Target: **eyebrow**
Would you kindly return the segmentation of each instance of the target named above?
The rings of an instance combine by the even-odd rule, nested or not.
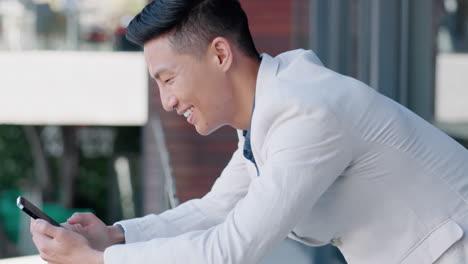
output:
[[[160,75],[164,72],[169,71],[169,69],[164,67],[162,68],[161,68],[153,75],[153,79],[154,78],[158,80],[160,80]]]

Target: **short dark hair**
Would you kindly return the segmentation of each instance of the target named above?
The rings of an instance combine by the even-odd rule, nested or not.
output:
[[[184,51],[197,52],[201,54],[205,52],[208,45],[216,37],[224,37],[229,40],[248,56],[258,58],[259,55],[256,49],[251,35],[249,30],[247,17],[238,0],[155,0],[149,4],[132,20],[127,29],[126,35],[127,39],[136,44],[142,46],[147,42],[157,37],[165,34],[171,32],[170,40],[175,48],[180,51]]]

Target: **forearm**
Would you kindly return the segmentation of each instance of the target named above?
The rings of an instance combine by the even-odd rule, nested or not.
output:
[[[224,213],[220,213],[222,210],[216,210],[217,215],[201,208],[207,206],[206,202],[199,199],[196,200],[189,201],[173,209],[167,211],[159,215],[152,214],[139,218],[121,221],[116,223],[125,229],[125,238],[118,237],[124,232],[119,234],[118,230],[114,228],[112,229],[113,235],[113,244],[122,242],[129,243],[142,242],[162,237],[173,237],[195,230],[205,230],[223,221],[225,217]]]

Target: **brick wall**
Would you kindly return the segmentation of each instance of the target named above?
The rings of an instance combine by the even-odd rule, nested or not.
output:
[[[258,50],[261,53],[265,52],[273,56],[288,50],[292,47],[292,42],[293,20],[292,16],[293,12],[293,0],[241,0],[240,2],[248,17],[251,32]]]

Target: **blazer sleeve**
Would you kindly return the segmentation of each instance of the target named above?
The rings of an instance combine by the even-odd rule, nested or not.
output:
[[[105,264],[136,263],[164,263],[183,264],[187,263],[204,264],[234,263],[243,264],[257,263],[271,248],[285,238],[304,215],[306,209],[314,205],[319,198],[342,173],[350,162],[351,156],[350,143],[340,124],[333,114],[320,107],[304,113],[282,114],[283,118],[279,118],[277,122],[273,122],[269,133],[267,158],[260,171],[260,176],[251,181],[247,195],[239,201],[223,222],[206,230],[189,232],[176,237],[154,239],[147,242],[112,246],[104,252]]]
[[[229,212],[233,209],[235,205],[247,192],[250,180],[242,153],[243,143],[243,139],[239,131],[239,141],[238,148],[234,153],[230,161],[214,184],[210,192],[200,199],[194,199],[186,202],[178,206],[159,215],[153,214],[138,218],[123,221],[115,223],[122,226],[125,231],[125,237],[126,243],[131,243],[150,240],[156,238],[177,236],[191,231],[200,230],[205,230],[224,221]]]

